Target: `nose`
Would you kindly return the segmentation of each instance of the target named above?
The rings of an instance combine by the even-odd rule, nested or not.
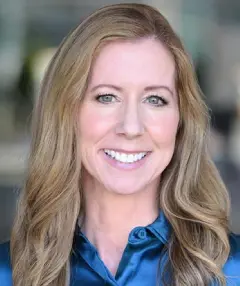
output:
[[[127,105],[123,111],[121,117],[119,121],[119,123],[116,128],[116,133],[120,135],[125,135],[128,139],[134,138],[138,136],[141,136],[144,132],[144,127],[141,114],[140,114],[138,106],[134,104],[135,105]]]

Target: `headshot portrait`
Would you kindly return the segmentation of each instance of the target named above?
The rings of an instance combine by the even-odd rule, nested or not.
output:
[[[193,286],[240,285],[240,236],[230,230],[230,216],[231,206],[228,191],[209,153],[210,114],[198,83],[192,61],[179,37],[160,10],[145,4],[125,4],[121,3],[103,7],[93,12],[65,37],[54,54],[45,73],[32,115],[31,142],[24,185],[19,199],[10,241],[0,245],[0,286],[104,286],[154,286],[158,285]]]

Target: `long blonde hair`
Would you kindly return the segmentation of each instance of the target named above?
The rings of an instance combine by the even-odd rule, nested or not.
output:
[[[209,125],[208,112],[197,84],[191,63],[180,40],[167,21],[155,8],[141,4],[120,4],[105,7],[92,14],[65,38],[52,60],[45,75],[37,104],[34,112],[32,142],[26,181],[12,233],[11,244],[11,254],[14,286],[69,286],[70,260],[74,232],[78,216],[83,211],[81,183],[81,155],[78,148],[80,138],[76,137],[77,123],[76,116],[87,86],[92,63],[102,45],[109,41],[126,40],[134,40],[147,37],[153,37],[161,41],[174,57],[176,68],[176,86],[179,98],[180,122],[173,159],[162,175],[161,186],[159,190],[159,202],[161,208],[172,227],[172,234],[166,249],[169,255],[168,268],[171,274],[171,285],[207,285],[214,280],[225,286],[226,282],[221,269],[229,254],[228,230],[229,216],[229,199],[223,183],[208,154],[206,145]]]

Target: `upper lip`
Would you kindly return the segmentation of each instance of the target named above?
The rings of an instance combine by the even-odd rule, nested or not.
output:
[[[151,151],[141,150],[126,150],[122,149],[110,148],[104,148],[104,150],[111,150],[115,151],[119,153],[131,154],[138,153],[144,153],[149,152]]]

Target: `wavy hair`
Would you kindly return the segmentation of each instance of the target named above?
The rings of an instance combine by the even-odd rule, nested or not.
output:
[[[176,69],[176,88],[179,100],[180,121],[174,154],[169,166],[164,170],[159,191],[159,203],[161,208],[172,227],[172,233],[166,250],[169,255],[167,266],[171,274],[171,280],[165,284],[178,286],[189,285],[207,285],[212,281],[217,281],[221,285],[227,285],[221,268],[229,255],[228,229],[229,221],[229,198],[224,185],[208,153],[207,146],[209,123],[208,111],[197,83],[191,62],[179,38],[164,17],[155,8],[142,4],[119,4],[104,7],[93,13],[65,38],[51,61],[43,80],[38,100],[33,114],[32,141],[26,180],[19,205],[11,237],[11,254],[14,286],[69,286],[70,266],[70,259],[75,227],[80,213],[83,211],[81,183],[81,155],[78,149],[77,124],[76,117],[87,87],[93,61],[100,51],[102,46],[110,41],[124,40],[128,41],[151,37],[162,42],[174,57]],[[164,282],[164,272],[160,277]]]

